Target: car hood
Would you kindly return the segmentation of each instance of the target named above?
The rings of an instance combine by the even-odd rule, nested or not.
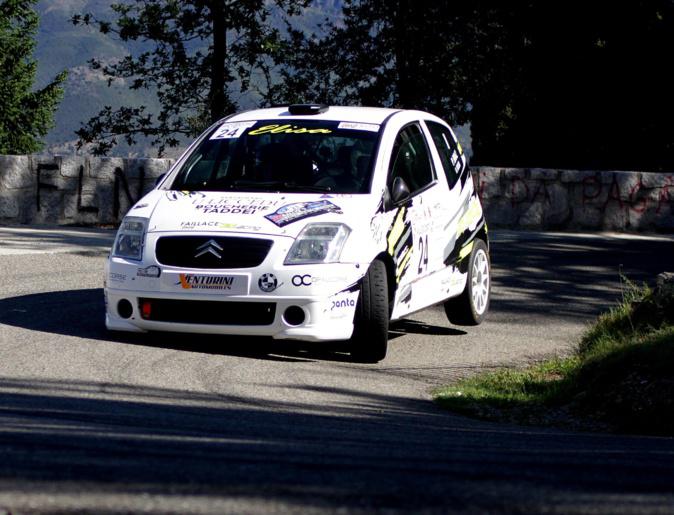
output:
[[[136,204],[127,215],[150,218],[148,232],[236,232],[290,236],[295,237],[308,222],[339,222],[347,224],[353,229],[363,224],[364,218],[374,216],[378,203],[370,194],[351,195],[239,192],[190,192],[153,190]]]

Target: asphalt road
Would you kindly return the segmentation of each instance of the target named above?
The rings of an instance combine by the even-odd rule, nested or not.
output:
[[[441,310],[432,308],[393,326],[389,356],[379,365],[350,363],[343,346],[185,335],[109,335],[104,328],[101,284],[104,255],[112,234],[93,230],[33,230],[0,228],[0,513],[76,512],[115,513],[221,513],[402,512],[671,513],[674,509],[674,439],[629,437],[519,427],[475,421],[443,412],[430,401],[433,387],[489,367],[525,362],[551,354],[567,352],[593,316],[620,296],[620,271],[633,280],[651,279],[661,270],[674,268],[674,238],[495,232],[492,249],[494,283],[491,316],[481,327],[464,329],[448,326]]]

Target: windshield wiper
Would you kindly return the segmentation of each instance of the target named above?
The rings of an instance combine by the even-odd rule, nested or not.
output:
[[[248,188],[258,190],[274,190],[278,191],[285,190],[301,190],[298,192],[330,192],[333,190],[328,186],[320,186],[300,184],[292,181],[264,181],[242,180],[234,180],[231,187],[238,188],[236,187]]]
[[[300,184],[293,182],[286,181],[283,184],[284,187],[288,189],[297,189],[304,190],[310,192],[331,192],[332,188],[328,186],[321,186]]]
[[[281,181],[265,181],[243,180],[234,180],[229,188],[234,188],[241,187],[249,189],[260,190],[279,190],[283,187],[284,183]]]

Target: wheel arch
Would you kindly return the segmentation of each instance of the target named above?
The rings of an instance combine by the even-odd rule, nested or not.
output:
[[[396,277],[395,272],[395,264],[392,257],[386,252],[381,252],[372,260],[380,260],[385,264],[387,277],[389,304],[392,305],[395,298],[397,287]]]

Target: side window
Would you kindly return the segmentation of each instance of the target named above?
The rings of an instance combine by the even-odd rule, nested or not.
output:
[[[418,124],[412,124],[401,130],[395,140],[390,164],[389,183],[389,189],[395,177],[400,177],[404,179],[412,193],[426,186],[434,180],[432,164],[425,138]]]
[[[461,174],[465,165],[465,161],[462,157],[459,147],[450,130],[444,126],[436,122],[426,121],[429,130],[441,160],[444,171],[450,188],[454,186],[458,178]]]

